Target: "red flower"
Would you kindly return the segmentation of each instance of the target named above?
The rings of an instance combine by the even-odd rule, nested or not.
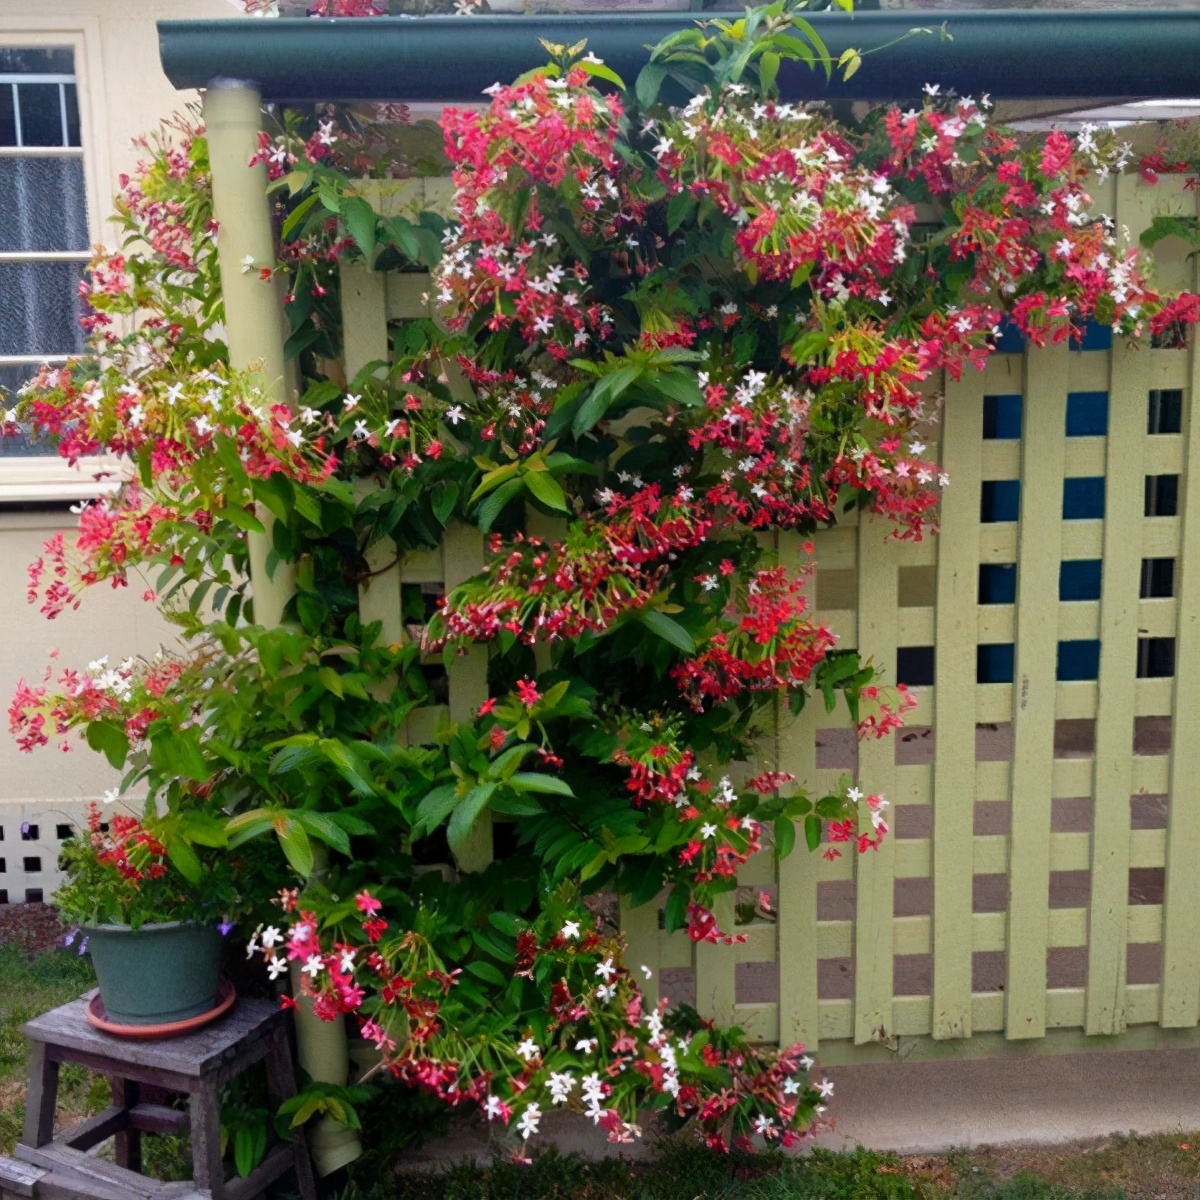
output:
[[[516,687],[520,700],[529,709],[540,700],[541,696],[535,683],[527,678],[517,682]]]

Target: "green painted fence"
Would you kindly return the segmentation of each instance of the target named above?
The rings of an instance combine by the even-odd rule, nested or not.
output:
[[[893,832],[879,851],[830,861],[797,850],[776,875],[769,854],[756,856],[716,914],[724,928],[762,889],[772,891],[776,915],[737,926],[747,941],[734,952],[663,932],[656,904],[621,911],[633,962],[648,964],[662,993],[694,1001],[705,1015],[734,1020],[763,1040],[804,1041],[831,1062],[879,1053],[992,1052],[1013,1041],[1049,1048],[1189,1042],[1200,1018],[1200,503],[1200,358],[1195,350],[1111,347],[1090,338],[1083,348],[1012,349],[946,389],[924,436],[952,478],[942,503],[941,536],[915,544],[889,542],[881,521],[851,518],[816,536],[815,605],[842,640],[882,665],[887,677],[926,682],[909,728],[893,739],[857,742],[845,716],[812,704],[796,719],[781,720],[763,755],[818,789],[848,770],[892,802]],[[347,375],[388,353],[388,324],[426,312],[424,276],[378,274],[358,264],[343,273]],[[439,552],[401,562],[363,585],[362,610],[401,640],[401,582],[454,584],[484,562],[479,532],[458,529]],[[1158,208],[1194,211],[1199,197],[1176,176],[1151,189],[1134,177],[1095,186],[1096,205],[1136,236]],[[486,696],[486,651],[478,647],[451,669],[449,716],[466,716]],[[445,180],[371,186],[376,204],[445,203]],[[1166,291],[1196,286],[1196,269],[1178,243],[1157,247],[1159,285]],[[410,737],[419,738],[446,709],[414,713]],[[800,562],[799,538],[779,536],[782,558]],[[490,858],[490,829],[481,831],[471,863]],[[395,548],[383,543],[371,551],[377,567],[391,563]]]

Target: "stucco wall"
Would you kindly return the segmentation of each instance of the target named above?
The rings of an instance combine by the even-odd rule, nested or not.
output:
[[[139,155],[130,141],[197,97],[194,93],[176,93],[160,69],[155,21],[161,18],[237,18],[238,10],[225,0],[0,0],[0,45],[71,45],[75,55],[87,178],[90,226],[93,240],[102,241],[118,174],[131,169]],[[106,654],[115,662],[129,655],[150,654],[173,635],[151,605],[140,600],[145,584],[117,590],[95,588],[80,609],[48,622],[25,598],[27,565],[39,555],[41,544],[58,529],[70,530],[75,520],[64,504],[38,512],[0,503],[0,699],[7,708],[18,678],[41,681],[51,648],[61,651],[56,665],[80,665]],[[99,797],[116,782],[117,774],[83,745],[65,754],[52,747],[30,754],[19,753],[4,724],[0,734],[0,885],[14,901],[23,898],[25,885],[53,887],[55,819],[75,819],[85,800]],[[21,826],[42,811],[47,814],[34,844],[21,845]],[[43,879],[22,877],[27,855],[42,857]]]

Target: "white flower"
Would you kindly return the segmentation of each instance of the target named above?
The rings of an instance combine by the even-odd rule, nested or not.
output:
[[[103,803],[108,804],[115,802],[119,798],[120,792],[119,788],[115,787],[104,792],[102,799]]]
[[[269,925],[261,934],[261,941],[264,948],[272,949],[283,940],[283,936],[278,928]]]
[[[322,958],[318,955],[314,954],[309,956],[301,970],[312,978],[314,978],[323,970],[324,964]]]
[[[931,97],[936,96],[940,93],[940,85],[936,84],[924,84],[922,90],[925,94]]]
[[[517,1046],[517,1052],[528,1062],[540,1056],[540,1051],[538,1046],[532,1039],[528,1037]]]
[[[710,823],[705,823],[700,830],[702,838],[707,839],[714,837],[717,831],[717,825]]]
[[[241,267],[242,273],[249,273],[255,269],[255,261],[253,255],[247,254],[241,261]]]
[[[803,1069],[807,1071],[811,1069],[815,1062],[815,1060],[810,1056],[805,1055],[801,1058],[800,1062]]]
[[[597,998],[606,1003],[611,1002],[615,995],[616,989],[616,984],[604,984],[597,988]]]
[[[366,439],[369,435],[367,423],[365,419],[360,419],[355,422],[352,435],[357,438],[361,438]]]
[[[552,1102],[558,1105],[566,1103],[574,1087],[575,1079],[568,1071],[561,1073],[551,1073],[547,1083],[551,1096]]]
[[[719,585],[719,581],[716,575],[709,574],[699,578],[702,588],[706,591],[715,590]]]
[[[566,939],[577,940],[580,934],[580,926],[578,922],[572,921],[567,921],[560,931],[560,936]]]
[[[651,979],[653,976],[653,972],[649,966],[641,964],[640,969],[647,980]]]
[[[854,803],[858,803],[863,799],[864,793],[856,786],[849,789],[847,793],[847,799]]]
[[[274,981],[287,970],[287,965],[285,959],[273,954],[269,961],[267,970],[270,980]]]
[[[493,1095],[489,1095],[484,1108],[485,1115],[490,1120],[494,1120],[498,1119],[502,1116],[503,1106],[499,1098]]]
[[[598,1044],[598,1039],[592,1038],[586,1038],[578,1040],[575,1046],[576,1051],[584,1053],[592,1053]]]
[[[831,1097],[834,1091],[834,1083],[830,1080],[826,1079],[819,1083],[817,1089],[821,1097],[824,1099]]]
[[[516,1127],[526,1141],[531,1135],[537,1132],[541,1118],[540,1106],[536,1103],[531,1103],[522,1114]]]
[[[353,971],[355,962],[355,951],[348,949],[343,949],[340,962],[340,969],[344,974],[348,974]]]
[[[463,409],[460,405],[455,405],[446,410],[445,416],[452,424],[456,425],[465,419],[465,415]]]
[[[597,965],[595,971],[595,975],[604,979],[607,984],[616,973],[616,969],[611,958],[607,958],[605,961]]]
[[[801,1085],[797,1080],[789,1078],[783,1082],[783,1093],[788,1096],[797,1094],[800,1091]]]
[[[362,398],[360,394],[348,394],[344,399],[343,407],[346,412],[350,412],[358,405]]]

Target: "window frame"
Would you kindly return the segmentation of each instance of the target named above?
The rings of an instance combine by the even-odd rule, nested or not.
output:
[[[0,14],[0,49],[70,49],[73,56],[80,139],[79,147],[8,147],[0,151],[4,156],[41,157],[81,156],[83,165],[88,243],[93,246],[102,241],[101,201],[111,190],[107,133],[98,126],[108,100],[104,90],[103,49],[100,18],[92,16],[32,18]],[[0,457],[0,513],[8,504],[73,502],[112,493],[130,472],[129,465],[111,455],[85,459],[73,467],[57,456],[15,455]],[[0,261],[90,261],[93,251],[0,252]],[[0,365],[37,367],[43,363],[62,363],[69,354],[0,355]],[[33,75],[24,77],[33,81],[42,77]]]

